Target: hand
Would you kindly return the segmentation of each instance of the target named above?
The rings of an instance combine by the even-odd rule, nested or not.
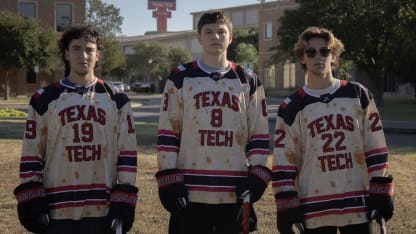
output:
[[[256,202],[260,199],[272,178],[272,174],[271,170],[266,167],[257,165],[258,166],[254,166],[250,167],[249,173],[246,179],[243,183],[241,183],[236,186],[236,190],[237,200],[242,199],[242,197],[243,193],[249,190],[251,195],[250,199],[252,203]]]
[[[113,221],[118,220],[122,222],[123,227],[123,231],[127,232],[130,230],[133,224],[135,215],[135,209],[137,201],[137,196],[138,188],[134,186],[126,184],[117,184],[111,189],[110,194],[110,202],[109,206],[108,219],[110,227],[113,225]]]
[[[297,227],[298,231],[302,233],[304,230],[304,215],[302,210],[300,206],[300,200],[296,191],[283,191],[285,192],[280,192],[275,195],[276,200],[277,214],[277,228],[281,234],[294,234],[293,225]]]
[[[48,212],[49,214],[47,195],[42,183],[38,182],[29,182],[21,184],[14,190],[14,194],[18,202],[18,215],[20,223],[30,232],[38,233],[45,232],[49,223]]]
[[[377,214],[383,218],[387,221],[393,216],[394,207],[393,198],[394,193],[394,189],[393,176],[387,177],[372,177],[370,181],[370,187],[368,201],[368,210],[367,217],[371,220],[377,217],[373,214]]]
[[[184,183],[184,179],[183,175],[180,170],[175,168],[176,169],[170,169],[162,170],[156,173],[156,178],[158,183],[159,189],[159,197],[162,204],[166,210],[172,213],[180,211],[186,208],[188,204],[187,194],[187,190]]]

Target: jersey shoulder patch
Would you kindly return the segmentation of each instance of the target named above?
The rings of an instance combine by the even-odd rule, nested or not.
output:
[[[177,89],[181,89],[182,88],[184,79],[187,78],[197,77],[206,76],[206,74],[199,68],[196,60],[194,61],[180,65],[172,69],[168,79],[172,81]]]
[[[305,100],[306,95],[303,89],[303,87],[296,92],[287,97],[281,102],[279,106],[277,115],[282,118],[287,125],[291,126],[293,123],[295,119],[297,114],[304,108],[306,103]]]
[[[43,114],[47,111],[49,103],[50,103],[58,98],[59,96],[63,91],[64,90],[60,82],[61,81],[56,81],[56,82],[47,86],[43,88],[38,89],[32,96],[30,102],[30,104],[39,115]]]
[[[372,93],[369,91],[367,87],[366,87],[362,84],[358,82],[348,82],[348,86],[351,91],[352,92],[353,92],[355,97],[360,99],[361,106],[364,110],[368,106],[373,97]]]

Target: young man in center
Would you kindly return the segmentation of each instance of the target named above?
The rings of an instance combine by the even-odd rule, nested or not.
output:
[[[392,178],[386,176],[388,165],[388,154],[380,116],[371,93],[359,83],[340,80],[333,77],[332,69],[336,67],[344,47],[341,41],[325,28],[309,27],[300,35],[294,49],[295,54],[305,70],[307,77],[307,84],[282,102],[279,108],[276,122],[273,164],[273,189],[275,194],[278,217],[277,222],[279,232],[283,234],[293,233],[291,224],[298,224],[305,228],[305,234],[336,234],[339,229],[340,234],[370,233],[369,220],[376,218],[375,211],[379,214],[379,222],[383,218],[387,221],[393,215],[393,205],[392,201],[393,189]]]
[[[172,71],[165,86],[159,120],[158,139],[158,162],[159,170],[156,175],[161,203],[171,214],[169,233],[221,233],[236,234],[241,232],[242,222],[239,216],[241,209],[243,193],[249,193],[252,203],[259,200],[271,179],[271,171],[265,166],[269,153],[269,135],[265,96],[263,88],[257,77],[227,59],[227,49],[232,41],[232,23],[220,10],[203,14],[198,22],[198,39],[203,48],[202,58],[179,66]],[[251,230],[255,229],[256,218],[251,205]]]

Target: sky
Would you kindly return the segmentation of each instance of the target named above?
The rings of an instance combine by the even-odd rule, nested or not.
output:
[[[144,35],[145,32],[150,31],[157,31],[156,18],[152,17],[152,10],[147,9],[148,0],[101,0],[107,4],[111,4],[120,9],[120,15],[124,18],[122,26],[122,33],[119,35],[131,36]],[[192,30],[192,17],[191,12],[198,12],[213,9],[217,9],[261,3],[259,0],[176,0],[176,10],[172,12],[172,17],[167,19],[167,31],[177,31]]]

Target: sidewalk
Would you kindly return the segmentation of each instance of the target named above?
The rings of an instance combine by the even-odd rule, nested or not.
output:
[[[396,121],[382,120],[384,131],[389,133],[412,134],[416,134],[416,122],[402,121]],[[269,122],[274,122],[276,117],[278,108],[283,98],[268,97],[267,100],[268,108]],[[17,109],[22,111],[26,111],[28,104],[16,103],[0,103],[0,108],[10,108]],[[161,95],[134,95],[133,98],[142,99],[162,98]],[[160,103],[159,99],[156,103]]]

